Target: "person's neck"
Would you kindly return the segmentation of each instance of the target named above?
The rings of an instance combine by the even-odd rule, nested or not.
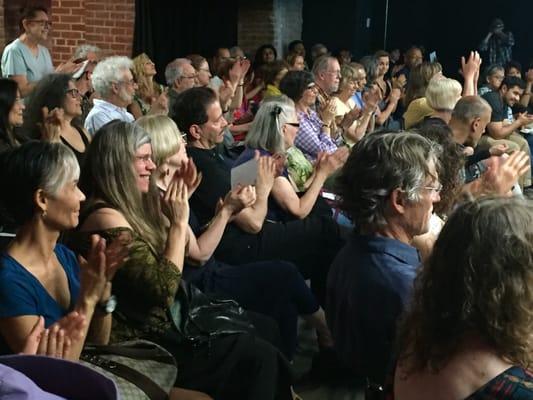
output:
[[[39,43],[38,39],[37,41],[33,36],[26,34],[28,33],[23,33],[19,38],[25,45],[33,49],[37,48]]]
[[[316,86],[324,93],[328,95],[330,95],[329,89],[328,91],[324,86],[325,85],[324,82],[319,81],[315,81]]]
[[[386,225],[368,233],[372,234],[397,240],[403,243],[410,245],[414,237],[410,234],[399,224],[389,220]]]
[[[465,125],[458,121],[452,118],[449,122],[448,124],[450,128],[452,131],[452,136],[455,142],[460,144],[464,144],[466,141],[469,135],[469,131]]]
[[[295,108],[297,112],[303,112],[307,114],[309,110],[309,106],[305,104],[301,101],[300,101],[296,103]]]
[[[200,149],[209,150],[211,150],[215,148],[217,146],[214,144],[212,144],[208,142],[203,141],[202,139],[197,139],[199,140],[190,141],[188,144],[188,146]]]
[[[60,232],[51,230],[45,226],[40,216],[36,216],[34,219],[21,227],[18,231],[16,237],[8,247],[8,253],[29,266],[34,265],[39,265],[46,266],[53,255],[54,249],[58,240]]]
[[[117,107],[125,109],[128,105],[122,99],[117,96],[113,96],[106,98],[102,98],[102,100],[104,100],[109,103],[112,104]]]

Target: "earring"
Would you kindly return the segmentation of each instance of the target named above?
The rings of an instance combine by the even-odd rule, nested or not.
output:
[[[41,216],[43,219],[46,218],[47,214],[48,213],[44,210],[43,212],[42,210]]]

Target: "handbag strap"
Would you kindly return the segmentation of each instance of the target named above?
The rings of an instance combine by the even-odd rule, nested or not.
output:
[[[84,347],[83,353],[89,355],[116,355],[139,360],[152,360],[171,365],[175,364],[174,358],[168,353],[161,351],[158,347],[152,346],[147,346],[142,348],[137,345],[137,347],[111,345],[91,346],[89,345]]]
[[[132,368],[123,364],[94,355],[83,354],[81,357],[83,360],[101,368],[112,374],[124,379],[136,386],[146,394],[150,400],[168,400],[168,393],[163,390],[160,386],[147,376]]]

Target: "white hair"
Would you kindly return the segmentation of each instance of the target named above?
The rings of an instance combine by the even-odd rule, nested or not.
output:
[[[101,52],[100,48],[94,45],[86,44],[85,44],[78,46],[75,50],[73,56],[74,59],[86,59],[88,54],[88,53],[92,52],[97,54]]]
[[[165,71],[165,78],[168,86],[172,87],[176,79],[180,79],[183,75],[183,66],[186,64],[192,65],[191,59],[183,58],[178,58],[166,65]]]
[[[133,61],[127,57],[121,56],[112,56],[103,60],[97,64],[92,74],[92,85],[97,94],[105,98],[110,94],[111,85],[124,79],[124,72],[133,68]]]

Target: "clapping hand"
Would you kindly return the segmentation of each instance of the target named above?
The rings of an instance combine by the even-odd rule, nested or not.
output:
[[[52,142],[60,142],[61,130],[65,123],[64,116],[64,110],[61,108],[55,108],[50,111],[47,107],[43,107],[41,111],[42,111],[42,123],[37,124],[41,132],[41,140]]]
[[[168,219],[172,227],[173,226],[188,225],[189,214],[188,189],[183,179],[176,174],[171,181],[161,201],[162,212]]]
[[[255,203],[256,199],[256,192],[255,187],[249,185],[245,186],[237,185],[234,189],[227,193],[224,200],[220,199],[217,205],[217,211],[222,208],[225,208],[229,210],[231,215],[234,215],[238,213],[243,209],[251,206]]]
[[[73,343],[83,339],[83,333],[87,322],[84,316],[75,311],[70,313],[54,324],[47,329],[45,329],[44,317],[40,316],[37,322],[26,339],[22,351],[23,354],[28,354],[33,355],[37,354],[66,359],[70,358],[70,350]]]
[[[202,173],[197,171],[197,169],[192,158],[188,158],[188,161],[181,166],[175,173],[175,178],[179,178],[183,180],[184,183],[187,187],[189,199],[202,181]]]

